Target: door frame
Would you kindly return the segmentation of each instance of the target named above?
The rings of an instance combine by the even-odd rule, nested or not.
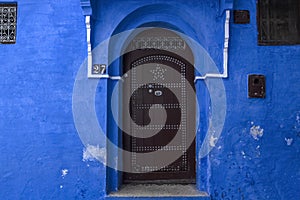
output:
[[[198,158],[199,150],[207,132],[209,123],[208,119],[209,113],[209,93],[204,82],[199,81],[195,84],[197,99],[203,99],[204,104],[200,105],[202,107],[197,109],[197,115],[196,119],[201,126],[196,127],[196,185],[199,190],[204,191],[208,191],[208,184],[209,179],[208,175],[210,170],[209,165],[209,156],[205,156],[204,158]],[[122,131],[118,127],[112,115],[111,110],[112,109],[110,104],[112,91],[116,84],[116,82],[112,80],[108,80],[107,83],[107,125],[107,137],[114,143],[120,147],[122,147]],[[107,166],[106,171],[106,191],[108,195],[110,192],[117,191],[121,186],[123,181],[122,180],[123,173]],[[141,30],[131,31],[127,38],[121,38],[120,41],[109,44],[109,53],[112,49],[114,54],[123,55],[126,48],[129,42],[136,35],[144,30],[142,27]],[[123,65],[121,57],[113,62],[108,68],[108,73],[111,75],[118,75],[123,74],[122,65]],[[122,165],[122,155],[119,155],[118,152],[107,152],[107,159],[117,159],[117,165]],[[177,33],[178,33],[179,28],[174,29],[167,26],[161,28],[167,28]],[[191,41],[185,40],[193,52],[193,46]],[[119,89],[119,102],[121,102],[122,91],[123,90]],[[195,75],[199,75],[199,73],[195,68]],[[195,58],[195,65],[200,61]],[[122,119],[120,117],[118,124],[122,123]],[[158,27],[161,27],[161,21]],[[150,24],[154,25],[154,21]],[[119,112],[119,116],[122,116],[120,113]]]

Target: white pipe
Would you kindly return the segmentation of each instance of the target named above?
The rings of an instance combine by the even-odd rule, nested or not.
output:
[[[108,78],[112,80],[122,80],[122,77],[120,76],[109,76]]]
[[[203,80],[207,78],[228,78],[228,53],[229,39],[230,35],[229,34],[229,30],[230,10],[226,10],[225,30],[223,31],[225,32],[224,39],[223,59],[223,73],[221,74],[212,74],[208,73],[203,76],[196,76],[194,81],[196,82],[198,80]],[[91,18],[90,16],[86,16],[86,21],[85,19],[87,35],[88,57],[88,77],[93,78],[108,78],[114,80],[119,80],[123,79],[119,76],[109,76],[108,74],[92,76],[92,56],[91,37],[91,23],[90,25]]]
[[[105,79],[118,80],[122,80],[122,77],[120,76],[111,76],[107,74],[103,74],[99,75],[91,77],[89,78],[96,78]]]
[[[93,61],[92,54],[91,37],[91,16],[86,16],[85,19],[86,26],[87,40],[87,47],[88,55],[87,59],[88,75],[89,78],[103,78],[115,80],[121,80],[122,78],[123,77],[117,76],[110,76],[107,74],[98,74],[96,75],[92,74]]]
[[[229,31],[230,10],[226,10],[226,16],[225,25],[224,29],[225,28],[224,32],[225,32],[224,36],[224,40],[223,57],[223,73],[221,74],[208,74],[210,73],[203,75],[205,76],[196,76],[195,78],[195,82],[198,80],[203,80],[207,78],[228,78],[228,54],[229,40],[230,36],[229,33],[230,29]]]
[[[87,38],[87,47],[88,55],[87,59],[88,63],[88,76],[89,78],[92,73],[92,55],[91,38],[91,29],[90,18],[91,18],[90,16],[86,16],[85,19],[86,26]]]

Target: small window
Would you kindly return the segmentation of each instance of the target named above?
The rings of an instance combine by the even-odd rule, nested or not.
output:
[[[258,45],[285,45],[300,44],[300,0],[258,0],[258,17],[257,15],[258,22],[258,33],[259,31],[258,40]]]
[[[17,8],[17,4],[15,3],[0,3],[0,43],[3,44],[14,44],[16,41],[16,24]]]

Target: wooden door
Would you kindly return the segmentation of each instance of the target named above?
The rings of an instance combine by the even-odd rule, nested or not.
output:
[[[186,140],[188,134],[195,134],[195,113],[196,107],[194,101],[195,96],[187,94],[187,83],[194,89],[194,68],[190,63],[178,55],[168,51],[156,49],[138,49],[125,54],[123,58],[123,72],[127,74],[129,78],[125,79],[123,90],[123,99],[130,98],[129,105],[123,104],[123,106],[129,106],[130,116],[123,114],[123,123],[129,126],[130,134],[123,132],[123,148],[128,151],[132,152],[130,158],[125,158],[124,165],[129,165],[133,173],[124,173],[123,178],[124,182],[155,182],[190,183],[195,181],[195,139],[189,147]],[[160,169],[156,170],[156,166],[141,166],[136,158],[136,153],[146,153],[156,151],[159,149],[164,149],[164,151],[181,151],[183,154],[172,163]],[[165,109],[167,117],[165,123],[161,122],[151,125],[150,109]],[[181,74],[187,82],[179,78],[170,80],[170,68]],[[159,130],[159,132],[151,137],[144,138],[138,137],[144,134],[147,129]],[[180,134],[181,140],[175,145],[170,146],[169,144],[176,134]],[[180,91],[180,96],[176,96],[171,90],[176,89]],[[128,118],[132,118],[132,122],[139,126],[133,126]],[[135,67],[142,67],[142,70],[136,71]],[[153,112],[152,117],[161,117]],[[163,159],[158,156],[150,159]],[[147,79],[146,84],[143,78]],[[149,168],[152,172],[148,172]]]

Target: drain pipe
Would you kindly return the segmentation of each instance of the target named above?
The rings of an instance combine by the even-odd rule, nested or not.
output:
[[[229,30],[230,10],[226,10],[225,30],[224,42],[223,57],[223,73],[221,74],[209,74],[211,73],[206,74],[203,76],[196,76],[194,82],[197,82],[197,80],[203,80],[207,78],[228,78],[228,55],[229,37]]]
[[[221,74],[212,74],[208,73],[203,76],[196,76],[194,82],[197,82],[197,80],[203,80],[207,78],[227,78],[228,76],[228,57],[229,35],[229,26],[230,14],[230,10],[226,10],[225,30],[224,44],[223,55],[223,73]],[[106,78],[114,80],[119,80],[123,79],[119,76],[111,76],[107,74],[93,76],[92,73],[92,66],[93,68],[92,60],[92,56],[91,37],[91,26],[90,22],[91,20],[91,16],[87,15],[85,20],[86,26],[87,36],[88,56],[88,77],[93,78]]]
[[[91,20],[91,16],[88,16],[88,14],[85,18],[86,27],[87,39],[87,47],[88,55],[87,59],[88,71],[88,76],[89,78],[92,73],[92,55],[91,38],[91,26],[90,22]]]

